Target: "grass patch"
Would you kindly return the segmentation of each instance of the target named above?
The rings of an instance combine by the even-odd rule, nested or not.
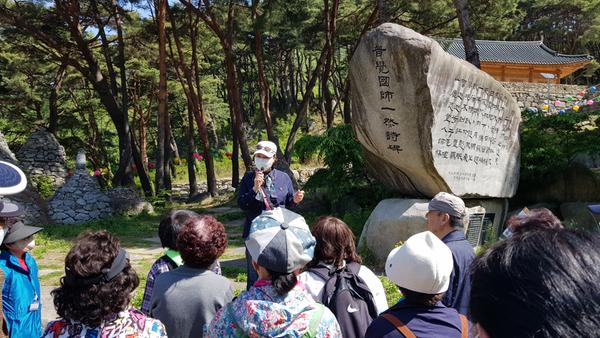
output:
[[[69,225],[56,225],[54,224],[45,226],[43,231],[37,234],[36,240],[39,238],[48,241],[49,248],[62,248],[66,246],[70,249],[70,241],[77,238],[78,235],[85,231],[91,231],[106,230],[117,236],[122,242],[131,241],[136,241],[144,237],[154,237],[157,233],[158,225],[161,217],[157,215],[152,215],[144,214],[136,216],[116,216],[101,220],[88,222],[83,224]]]
[[[220,214],[215,216],[217,220],[223,223],[241,219],[245,219],[245,213],[241,211],[237,211],[239,212],[231,212],[223,214]]]
[[[54,271],[43,275],[39,277],[39,280],[41,285],[52,286],[59,286],[60,284],[60,278],[64,275],[64,271]]]
[[[386,277],[384,276],[379,276],[380,279],[383,285],[386,295],[388,306],[392,306],[396,304],[402,296],[402,294],[396,285]]]
[[[221,266],[222,275],[237,282],[246,282],[247,280],[247,276],[246,269],[241,267],[233,266],[225,266]]]

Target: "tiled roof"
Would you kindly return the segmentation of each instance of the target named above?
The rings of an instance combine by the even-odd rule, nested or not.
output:
[[[569,64],[592,60],[593,58],[589,55],[567,55],[558,53],[545,46],[542,41],[502,41],[476,40],[476,44],[479,52],[480,61],[485,62],[511,63],[526,64]],[[465,60],[464,46],[462,39],[436,39],[443,49],[455,56]]]

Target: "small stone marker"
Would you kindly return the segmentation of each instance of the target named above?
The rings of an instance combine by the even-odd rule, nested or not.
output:
[[[385,23],[365,35],[357,48],[350,64],[353,112],[353,124],[358,138],[365,150],[369,170],[384,184],[408,196],[432,196],[443,190],[464,197],[511,197],[515,194],[519,178],[519,159],[520,153],[518,129],[521,118],[517,104],[506,89],[491,77],[468,63],[445,52],[437,42],[400,25]]]

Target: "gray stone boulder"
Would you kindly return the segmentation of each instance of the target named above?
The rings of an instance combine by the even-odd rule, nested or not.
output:
[[[386,185],[405,195],[431,197],[442,190],[464,197],[510,197],[514,195],[519,179],[519,159],[520,153],[518,129],[521,118],[518,105],[508,91],[490,76],[468,63],[445,52],[437,42],[400,25],[386,23],[366,34],[356,50],[350,64],[353,112],[353,124],[358,139],[364,148],[368,167],[372,174]]]
[[[374,209],[364,225],[359,241],[358,247],[360,252],[364,254],[366,249],[370,253],[375,261],[377,267],[382,267],[389,253],[399,242],[404,241],[414,234],[427,230],[425,215],[426,211],[416,208],[414,203],[426,203],[430,200],[414,199],[384,199]]]
[[[139,191],[132,188],[119,187],[108,190],[108,194],[111,206],[115,214],[133,216],[145,213],[153,213],[154,211],[152,204],[144,200],[141,196]]]

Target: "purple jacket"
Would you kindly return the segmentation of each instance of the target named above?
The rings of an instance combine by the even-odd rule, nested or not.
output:
[[[255,174],[254,170],[245,174],[241,181],[239,188],[239,193],[237,201],[240,208],[245,212],[246,216],[243,233],[243,239],[248,236],[250,225],[253,219],[260,215],[262,211],[266,209],[264,201],[256,199],[256,194],[253,190]],[[270,197],[269,199],[272,208],[279,207],[283,207],[290,208],[296,205],[293,201],[293,197],[295,192],[290,178],[286,173],[273,168],[265,177],[265,183],[268,175],[272,181],[272,190],[268,190],[263,183],[263,188]]]
[[[397,304],[383,313],[391,313],[399,319],[414,333],[416,337],[439,338],[461,338],[461,323],[459,315],[455,309],[446,307],[440,301],[432,308],[414,306],[416,305],[405,304],[402,299]],[[404,335],[399,332],[391,322],[381,316],[381,315],[374,320],[368,328],[364,338],[404,338]]]
[[[475,257],[474,251],[471,245],[466,239],[462,229],[457,229],[446,235],[442,240],[450,249],[452,253],[454,265],[453,271],[450,277],[449,287],[442,300],[445,305],[453,308],[463,315],[468,315],[468,307],[470,296],[471,285],[470,281],[469,268]]]

